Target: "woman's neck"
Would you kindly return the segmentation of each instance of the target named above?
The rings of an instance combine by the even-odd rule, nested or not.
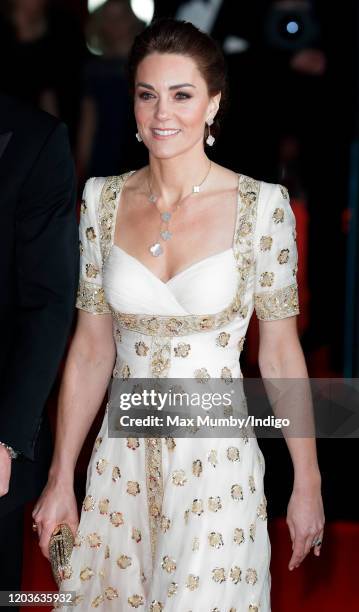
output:
[[[195,150],[191,151],[179,156],[167,159],[160,159],[155,157],[150,154],[149,163],[149,177],[151,192],[162,199],[169,207],[191,193],[194,185],[199,185],[204,179],[208,173],[210,161],[202,148],[201,151]]]

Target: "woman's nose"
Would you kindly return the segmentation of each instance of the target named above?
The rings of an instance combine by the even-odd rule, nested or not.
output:
[[[156,117],[160,120],[164,120],[168,118],[170,113],[169,114],[168,101],[163,99],[158,99],[158,100],[155,113]]]

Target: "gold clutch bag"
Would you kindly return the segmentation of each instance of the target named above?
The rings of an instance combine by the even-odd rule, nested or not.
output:
[[[52,533],[49,543],[49,554],[53,575],[58,586],[66,575],[66,571],[74,544],[74,537],[70,528],[67,524],[59,524]]]

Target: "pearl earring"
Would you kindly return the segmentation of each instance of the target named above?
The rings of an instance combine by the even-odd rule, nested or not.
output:
[[[211,135],[210,131],[210,127],[213,123],[213,119],[208,119],[206,123],[207,123],[208,129],[208,135],[206,141],[206,142],[208,145],[209,146],[213,146],[215,139],[213,135]]]
[[[139,141],[137,142],[142,142],[142,138],[139,132],[136,133],[136,139]]]

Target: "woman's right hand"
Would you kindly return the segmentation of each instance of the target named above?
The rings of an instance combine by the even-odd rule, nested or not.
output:
[[[72,485],[62,483],[57,480],[54,482],[49,480],[36,504],[32,513],[33,520],[37,525],[37,531],[39,538],[39,546],[44,556],[49,560],[49,541],[52,534],[57,525],[61,523],[67,523],[75,537],[79,522],[77,505],[73,487]]]

